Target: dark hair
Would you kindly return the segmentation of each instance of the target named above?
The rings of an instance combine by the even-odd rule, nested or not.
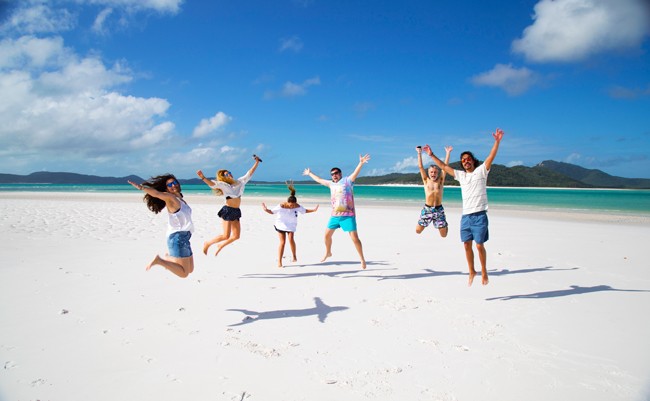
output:
[[[142,186],[152,188],[160,192],[168,192],[167,182],[170,178],[178,181],[174,175],[168,173],[163,175],[152,177],[148,180],[142,183]],[[163,200],[150,195],[146,194],[143,199],[147,205],[148,209],[152,211],[156,214],[160,212],[165,208],[166,204]],[[179,185],[179,191],[180,189],[180,183]],[[181,192],[181,197],[183,196]]]
[[[474,156],[472,152],[468,151],[465,151],[460,154],[460,159],[462,160],[464,155],[467,155],[473,159],[474,165],[475,168],[479,166],[480,165],[480,161]],[[461,162],[461,167],[462,167],[464,171],[465,169]]]

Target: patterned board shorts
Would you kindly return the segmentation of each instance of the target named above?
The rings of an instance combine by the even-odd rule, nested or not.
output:
[[[433,222],[433,226],[438,229],[444,228],[448,226],[443,206],[441,205],[434,207],[425,205],[421,211],[420,218],[418,222],[420,226],[426,227]]]

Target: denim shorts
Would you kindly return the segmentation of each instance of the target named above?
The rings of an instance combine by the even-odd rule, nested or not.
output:
[[[192,232],[186,231],[173,232],[175,233],[170,234],[167,240],[168,251],[170,256],[178,258],[184,258],[189,257],[193,255],[190,243],[191,233]]]
[[[488,219],[487,212],[483,211],[462,216],[461,221],[460,233],[462,242],[474,241],[478,244],[481,244],[489,240]]]
[[[343,229],[344,232],[348,232],[357,231],[356,220],[355,216],[331,216],[327,226],[328,229],[334,230],[339,228]]]

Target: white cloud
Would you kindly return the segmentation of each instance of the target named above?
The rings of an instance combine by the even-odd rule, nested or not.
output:
[[[385,175],[393,173],[417,173],[419,170],[418,165],[418,161],[417,157],[413,156],[404,159],[395,163],[392,167],[384,168],[374,168],[367,171],[366,175],[371,176],[378,176]]]
[[[303,47],[303,43],[301,39],[297,36],[293,36],[289,38],[284,38],[280,40],[280,52],[283,52],[289,50],[296,52],[299,52]]]
[[[119,8],[124,9],[130,12],[145,11],[155,11],[161,13],[166,13],[175,14],[179,12],[180,8],[184,1],[182,0],[79,0],[79,1],[87,4],[98,5],[106,7]]]
[[[525,29],[521,38],[512,42],[512,50],[525,56],[527,60],[535,62],[569,62],[578,61],[603,52],[631,48],[639,45],[650,30],[650,12],[647,0],[540,0],[534,8],[533,24]]]
[[[116,154],[158,144],[167,139],[175,126],[169,122],[161,121],[170,105],[166,100],[157,98],[142,98],[124,95],[116,91],[116,87],[132,80],[129,70],[118,64],[108,68],[96,57],[79,58],[70,49],[66,49],[61,38],[38,39],[31,37],[23,37],[16,40],[8,39],[0,42],[0,122],[0,147],[18,156],[40,152],[62,158],[77,158],[83,155]],[[38,49],[44,50],[40,55]]]
[[[312,86],[320,85],[320,78],[317,76],[306,80],[301,83],[287,82],[284,84],[282,90],[279,92],[279,96],[286,97],[294,97],[303,96],[307,94],[307,89]],[[275,98],[278,94],[272,91],[266,91],[264,95],[264,99],[271,99]]]
[[[201,120],[198,126],[194,128],[192,137],[196,138],[200,138],[205,136],[213,132],[222,128],[229,123],[233,118],[220,111],[216,113],[213,117],[204,119]]]
[[[72,56],[70,52],[64,48],[62,37],[42,38],[38,38],[31,36],[24,36],[15,40],[11,39],[5,39],[0,42],[0,69],[15,70],[36,69],[46,67],[50,67],[60,66],[64,61]]]
[[[506,164],[507,167],[522,166],[524,165],[524,162],[520,160],[514,160],[507,163]]]
[[[102,35],[106,33],[105,23],[107,18],[113,13],[113,8],[105,8],[96,17],[92,27],[92,30],[97,33]]]
[[[282,91],[282,95],[286,97],[302,96],[306,94],[309,87],[320,84],[320,80],[319,77],[315,77],[306,80],[300,84],[297,84],[290,82],[285,83]]]
[[[500,88],[510,95],[514,96],[522,94],[539,81],[539,75],[525,67],[517,69],[510,64],[506,65],[502,64],[497,64],[492,70],[479,74],[471,78],[471,82],[478,86],[488,86]]]
[[[609,96],[616,99],[626,99],[630,100],[635,99],[642,97],[650,96],[650,84],[645,88],[628,88],[620,86],[616,86],[612,87],[608,90]]]
[[[66,31],[71,29],[76,25],[75,17],[68,10],[64,9],[53,10],[46,2],[26,1],[22,3],[0,27],[0,32],[17,32],[23,34],[52,33]]]

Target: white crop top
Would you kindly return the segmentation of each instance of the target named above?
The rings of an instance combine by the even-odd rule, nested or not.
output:
[[[247,174],[237,179],[234,185],[229,184],[225,182],[216,180],[210,180],[214,184],[209,187],[214,189],[216,188],[220,189],[227,198],[240,198],[243,194],[246,183],[250,180],[251,176],[248,172]]]

